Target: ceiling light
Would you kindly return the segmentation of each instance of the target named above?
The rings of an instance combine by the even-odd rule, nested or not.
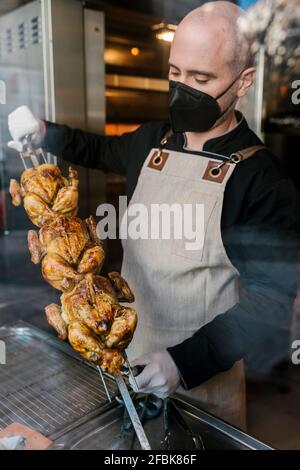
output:
[[[132,47],[131,50],[131,54],[134,56],[138,56],[140,53],[140,49],[137,47]]]
[[[152,28],[155,33],[157,39],[167,42],[172,42],[173,38],[174,38],[174,34],[176,30],[176,25],[164,23],[160,23],[153,26]]]

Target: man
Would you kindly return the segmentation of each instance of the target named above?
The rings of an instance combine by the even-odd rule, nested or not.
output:
[[[254,79],[255,69],[252,65],[249,45],[239,30],[240,9],[229,2],[220,1],[208,3],[194,10],[183,19],[176,31],[170,54],[170,121],[146,123],[134,132],[118,137],[104,137],[32,118],[28,110],[20,109],[9,115],[9,127],[14,141],[8,144],[15,149],[20,148],[19,140],[26,134],[35,134],[36,141],[49,151],[73,163],[106,171],[111,171],[127,176],[127,193],[132,202],[143,203],[147,208],[156,203],[205,204],[205,241],[202,249],[188,252],[182,240],[123,240],[124,256],[122,272],[136,294],[135,306],[139,317],[138,327],[128,352],[133,365],[146,366],[136,378],[139,390],[165,397],[176,391],[189,394],[209,410],[239,426],[244,426],[244,379],[241,359],[258,346],[271,340],[276,335],[288,334],[292,301],[295,296],[295,272],[296,246],[293,235],[294,225],[289,183],[277,160],[250,129],[241,113],[234,111],[237,100],[246,94]],[[233,155],[246,149],[240,162],[230,159]]]

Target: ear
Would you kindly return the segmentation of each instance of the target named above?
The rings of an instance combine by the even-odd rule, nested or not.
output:
[[[241,97],[245,95],[255,79],[256,69],[255,67],[249,67],[242,73],[237,94],[238,94],[238,97]]]

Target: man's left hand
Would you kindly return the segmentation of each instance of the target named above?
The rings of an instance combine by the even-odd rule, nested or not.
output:
[[[135,385],[130,379],[130,384],[135,392],[150,393],[155,395],[160,398],[164,399],[173,393],[178,388],[180,381],[179,374],[176,365],[171,356],[167,351],[160,351],[142,356],[131,363],[132,366],[146,366],[140,374],[135,377],[138,387],[137,391]]]

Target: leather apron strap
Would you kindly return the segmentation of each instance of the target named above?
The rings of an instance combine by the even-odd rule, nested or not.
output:
[[[267,148],[266,146],[262,145],[256,145],[254,146],[248,147],[238,151],[234,153],[231,157],[232,158],[234,163],[239,163],[237,162],[243,161],[251,157],[259,151],[262,150],[266,150]],[[234,161],[234,156],[238,157],[238,160]]]
[[[256,145],[245,148],[237,151],[231,154],[228,160],[224,162],[220,165],[218,165],[218,168],[221,168],[224,164],[229,163],[234,163],[236,164],[249,158],[256,154],[258,151],[265,150],[268,148],[264,145],[258,144],[260,145]],[[159,156],[162,152],[162,147],[168,142],[169,138],[173,135],[173,131],[169,130],[163,137],[160,142],[160,144],[158,150],[158,154]]]

